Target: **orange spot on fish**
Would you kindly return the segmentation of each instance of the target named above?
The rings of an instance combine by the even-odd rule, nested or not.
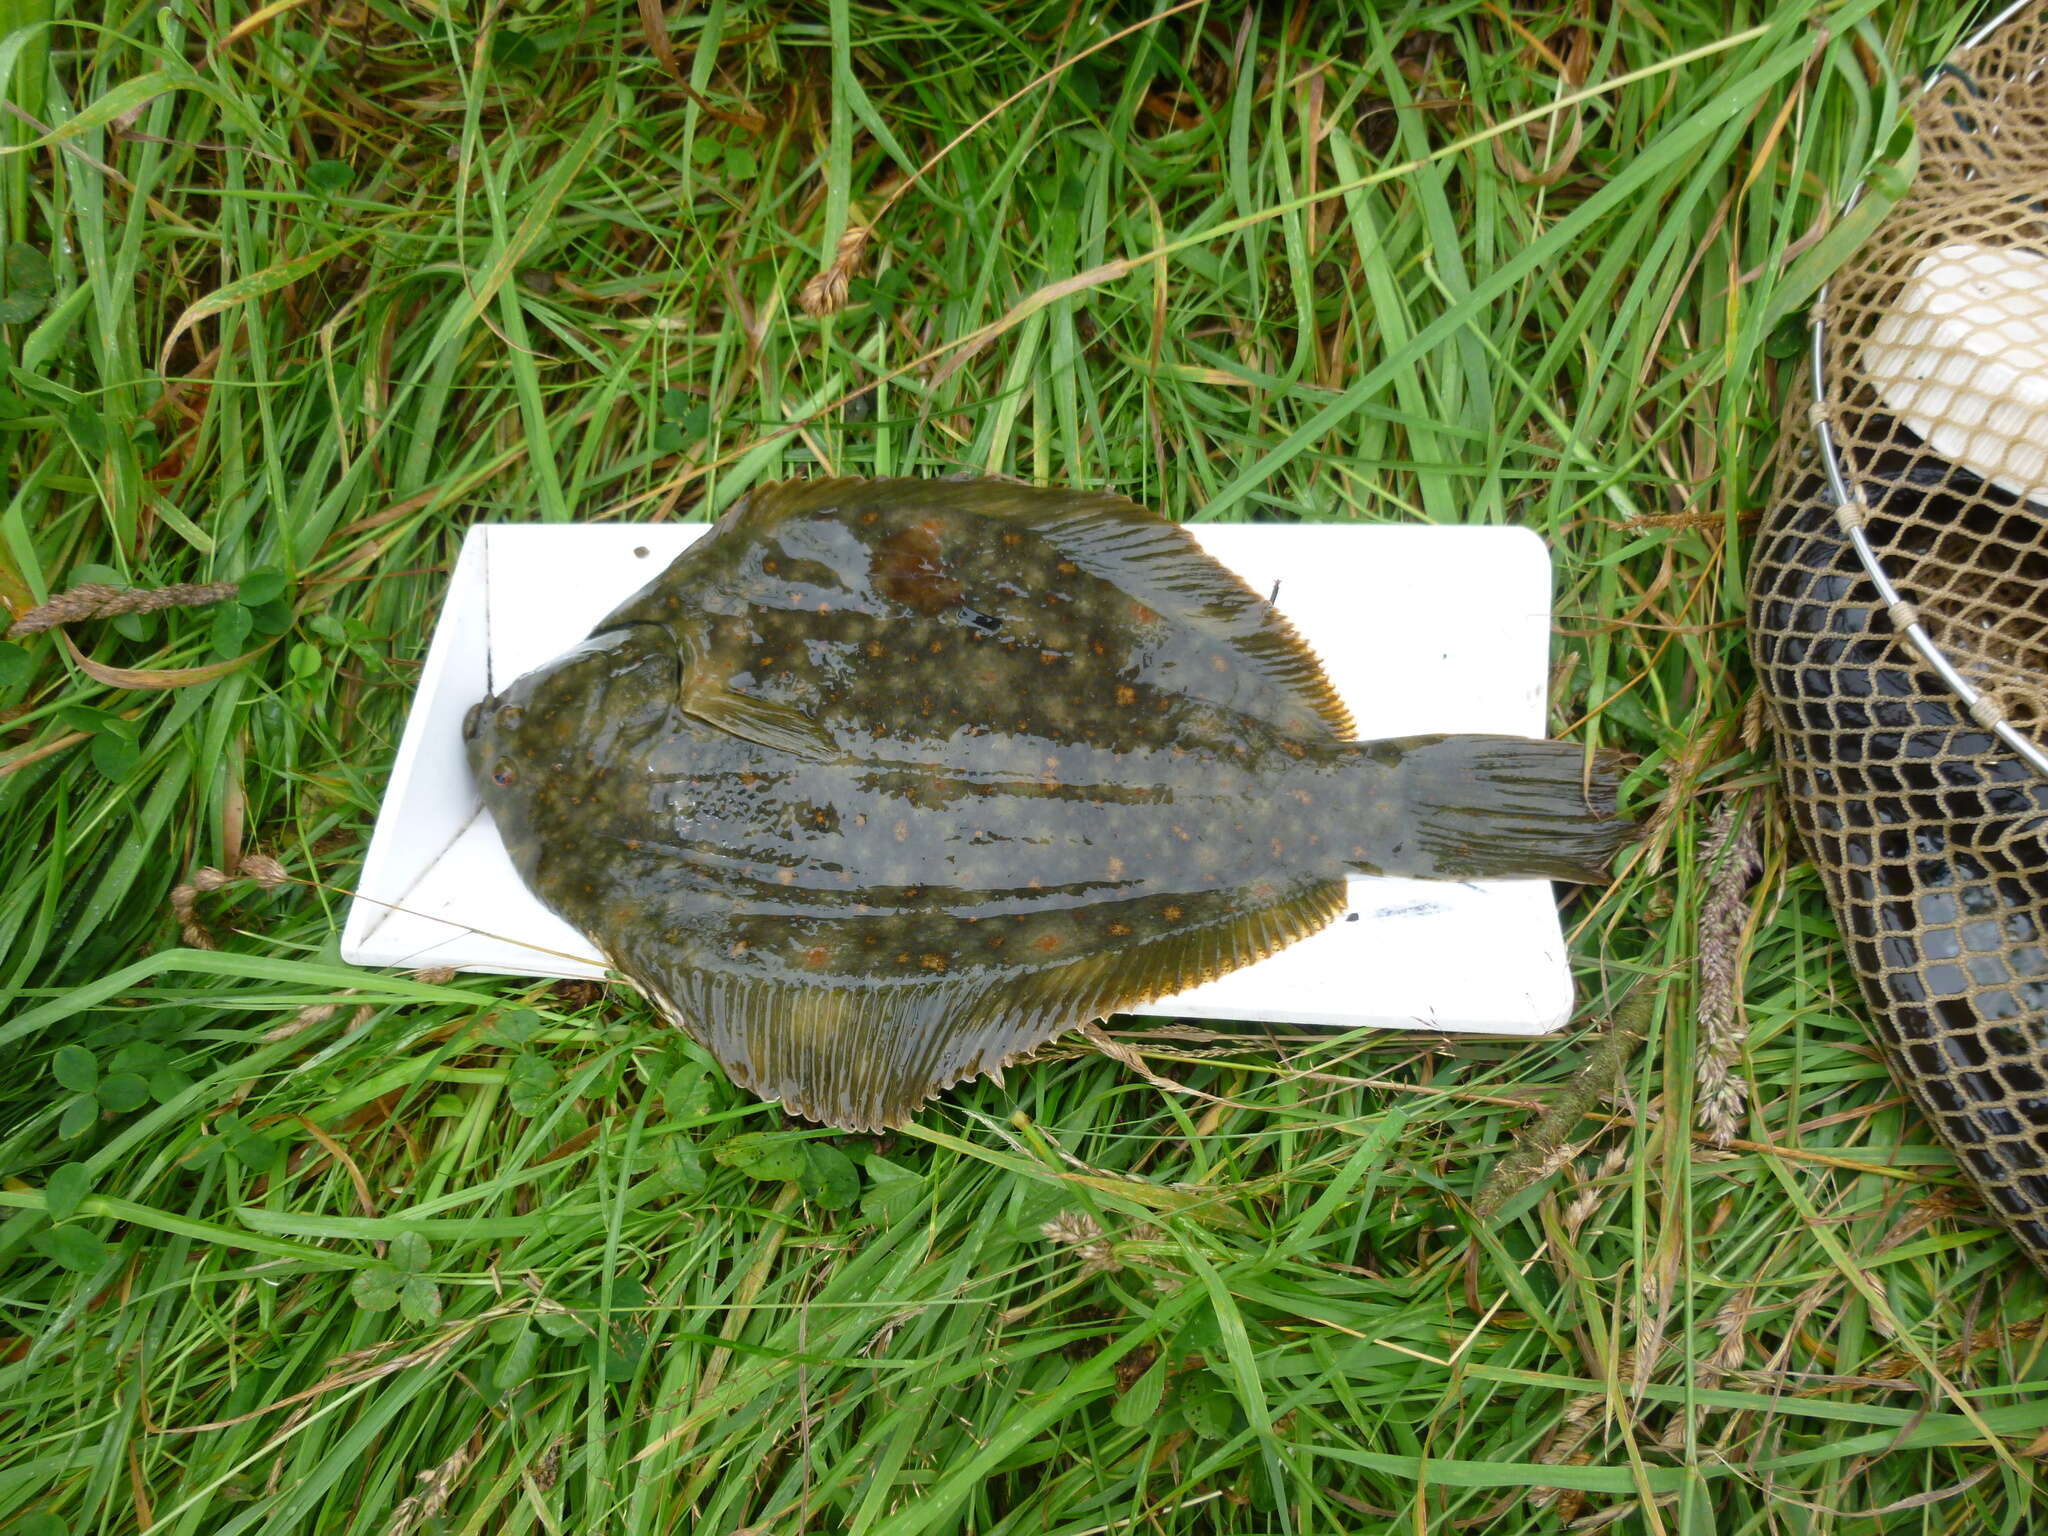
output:
[[[804,959],[807,966],[814,969],[824,967],[829,957],[829,951],[825,946],[817,945],[805,950]]]
[[[1108,927],[1108,932],[1111,936],[1120,937],[1128,935],[1131,931],[1129,925],[1119,922],[1112,922]]]
[[[1056,934],[1046,933],[1033,941],[1033,947],[1043,952],[1050,953],[1057,950],[1061,947],[1062,941]]]
[[[1118,685],[1115,694],[1116,700],[1119,705],[1128,707],[1136,702],[1136,690],[1128,685]]]
[[[1163,917],[1170,922],[1176,922],[1180,920],[1183,914],[1183,909],[1177,905],[1169,905],[1163,909]]]
[[[920,956],[919,964],[925,969],[935,972],[945,972],[948,963],[944,956],[934,953],[926,953]]]

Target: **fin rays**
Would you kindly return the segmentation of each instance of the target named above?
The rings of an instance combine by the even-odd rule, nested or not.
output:
[[[1344,904],[1342,880],[1308,880],[1271,903],[1222,922],[1199,924],[1116,951],[1093,953],[1067,964],[1013,974],[866,984],[800,983],[774,975],[663,965],[659,953],[630,956],[620,967],[674,1021],[710,1050],[737,1083],[799,1115],[850,1131],[876,1131],[899,1125],[936,1094],[958,1082],[996,1072],[1081,1023],[1185,989],[1269,954],[1333,920]]]

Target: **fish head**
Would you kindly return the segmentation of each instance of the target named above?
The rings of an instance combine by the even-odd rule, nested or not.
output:
[[[546,823],[560,829],[571,808],[598,804],[599,781],[644,760],[653,742],[673,727],[683,673],[681,654],[670,630],[656,624],[632,623],[599,630],[571,651],[479,701],[466,713],[463,728],[468,763],[484,803],[518,864]]]

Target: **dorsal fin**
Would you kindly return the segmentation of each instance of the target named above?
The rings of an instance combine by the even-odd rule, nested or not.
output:
[[[1222,701],[1298,734],[1350,740],[1357,731],[1348,709],[1329,683],[1320,662],[1285,617],[1235,573],[1206,553],[1186,530],[1124,497],[1106,493],[1065,493],[1057,507],[1042,515],[1019,507],[1050,540],[1081,567],[1120,588],[1170,622],[1186,625],[1233,653],[1250,676],[1249,685]],[[984,482],[969,489],[997,493],[990,498],[998,508],[1022,488]]]
[[[1188,689],[1293,733],[1342,741],[1355,737],[1356,726],[1314,654],[1283,616],[1233,572],[1203,551],[1186,530],[1122,495],[1021,485],[993,480],[856,479],[844,477],[784,482],[758,488],[723,517],[712,535],[766,536],[785,520],[886,500],[893,509],[922,503],[936,512],[965,512],[1030,529],[1084,570],[1111,584],[1145,609],[1210,648],[1179,682]],[[1209,677],[1203,669],[1216,653],[1227,656],[1231,666]]]

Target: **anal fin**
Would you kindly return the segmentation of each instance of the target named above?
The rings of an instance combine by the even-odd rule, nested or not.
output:
[[[1064,961],[1028,966],[955,967],[952,974],[892,977],[821,976],[815,981],[748,964],[749,950],[720,966],[670,964],[659,943],[620,944],[620,968],[675,1023],[709,1049],[737,1084],[799,1115],[850,1131],[869,1132],[901,1125],[936,1094],[961,1081],[994,1074],[1072,1028],[1150,1000],[1179,992],[1259,959],[1327,924],[1344,908],[1344,881],[1313,878],[1255,901],[1216,891],[1198,913],[1195,898],[1184,898],[1188,920],[1140,941],[1106,945]],[[950,947],[935,934],[923,942]]]

